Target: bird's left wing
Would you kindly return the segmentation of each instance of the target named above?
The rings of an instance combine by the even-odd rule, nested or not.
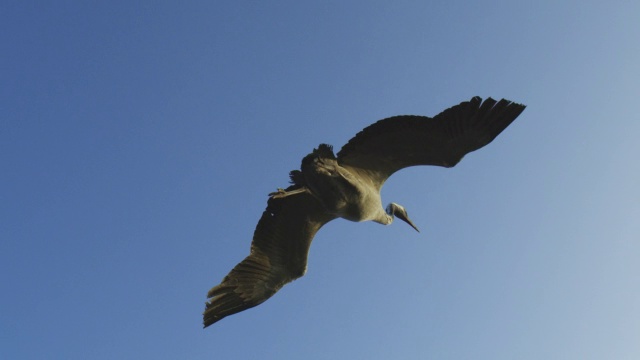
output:
[[[258,305],[268,299],[287,283],[305,274],[311,241],[320,227],[336,217],[326,212],[319,201],[306,192],[297,194],[281,198],[269,198],[267,207],[257,225],[251,246],[250,255],[234,267],[221,283],[210,290],[203,318],[204,328],[228,316]]]
[[[484,101],[479,97],[474,97],[469,101],[458,104],[442,112],[433,118],[421,116],[397,116],[381,120],[365,128],[347,143],[337,154],[339,164],[358,174],[361,180],[366,179],[379,189],[389,176],[399,170],[410,166],[429,165],[452,167],[461,160],[464,155],[488,144],[510,124],[514,121],[526,106],[503,99],[498,101],[489,98]]]

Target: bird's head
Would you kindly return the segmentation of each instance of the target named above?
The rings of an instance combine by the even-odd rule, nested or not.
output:
[[[395,216],[397,217],[408,224],[417,231],[419,232],[419,230],[415,225],[409,218],[406,209],[402,206],[398,204],[392,202],[387,206],[386,210],[387,214],[391,216],[391,217]]]

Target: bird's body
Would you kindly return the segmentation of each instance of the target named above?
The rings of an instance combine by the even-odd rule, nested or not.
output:
[[[505,100],[497,102],[490,98],[483,102],[478,96],[470,100],[448,109],[433,118],[418,116],[399,116],[381,120],[364,129],[353,138],[335,155],[330,145],[322,144],[302,160],[301,169],[292,171],[290,175],[292,185],[271,194],[267,206],[255,230],[250,255],[232,269],[222,282],[209,291],[204,317],[204,327],[208,326],[227,316],[255,306],[265,301],[287,283],[304,275],[311,242],[316,232],[326,223],[338,217],[353,221],[374,221],[388,226],[396,216],[417,230],[402,206],[391,202],[385,210],[380,195],[380,190],[387,178],[395,172],[406,167],[419,165],[454,166],[466,154],[488,144],[524,110],[525,106]]]
[[[371,220],[376,220],[383,223],[381,219],[386,217],[378,191],[373,184],[355,175],[349,169],[339,165],[330,145],[322,144],[303,160],[300,174],[295,173],[292,175],[294,183],[307,191],[321,203],[326,211],[334,216],[357,222]],[[278,193],[273,195],[277,197]]]

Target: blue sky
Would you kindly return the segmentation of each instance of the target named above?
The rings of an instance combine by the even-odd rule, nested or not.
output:
[[[639,4],[630,1],[502,2],[415,1],[235,2],[44,2],[4,1],[0,7],[1,70],[0,191],[0,357],[8,359],[287,359],[391,359],[637,359],[640,355],[640,241],[640,184],[638,100],[640,93]],[[508,99],[529,105],[525,112],[489,146],[469,155],[454,169],[415,167],[394,175],[382,190],[383,202],[403,203],[422,232],[418,234],[404,224],[331,222],[317,234],[311,249],[307,275],[284,288],[266,303],[201,330],[201,317],[207,292],[248,252],[252,234],[270,192],[287,184],[288,174],[312,148],[325,141],[339,148],[362,128],[379,119],[398,114],[432,115],[475,95]]]

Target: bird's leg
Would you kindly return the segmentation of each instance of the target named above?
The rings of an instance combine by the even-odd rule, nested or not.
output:
[[[286,191],[282,188],[278,188],[276,192],[273,192],[269,194],[270,197],[275,198],[283,198],[288,196],[297,194],[307,192],[307,188],[305,187],[300,187],[302,188],[292,190],[290,191]]]

